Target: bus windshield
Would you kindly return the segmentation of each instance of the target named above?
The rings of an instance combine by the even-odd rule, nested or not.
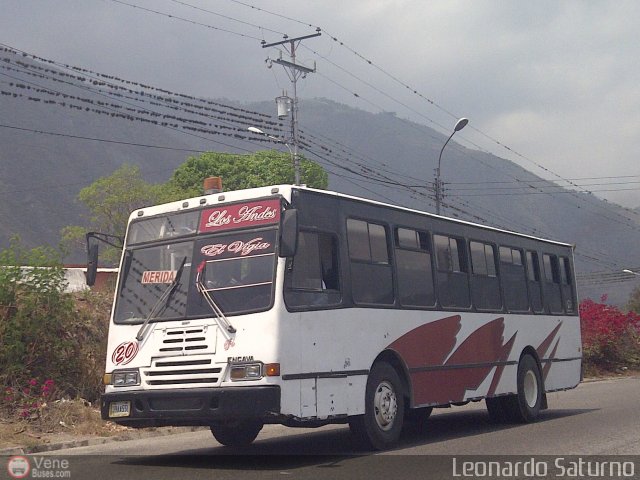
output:
[[[273,303],[273,290],[276,261],[276,228],[199,236],[188,240],[129,246],[125,253],[113,319],[117,323],[142,323],[149,315],[152,308],[157,306],[151,321],[204,317],[211,316],[212,312],[198,288],[198,281],[220,307],[225,316],[269,309]],[[178,270],[184,261],[184,267],[171,294],[164,299],[165,305],[155,306],[165,291],[176,279]]]

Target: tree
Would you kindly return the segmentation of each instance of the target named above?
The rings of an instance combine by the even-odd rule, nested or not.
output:
[[[77,198],[90,209],[90,220],[92,227],[101,232],[120,236],[124,235],[128,219],[132,211],[140,208],[158,203],[159,197],[157,187],[148,183],[142,178],[139,167],[124,164],[110,175],[99,179],[87,187],[83,188]]]
[[[124,237],[129,216],[132,211],[146,206],[203,195],[203,180],[210,176],[219,176],[223,178],[224,190],[233,190],[279,184],[289,184],[294,182],[294,169],[289,155],[273,150],[247,155],[209,152],[196,157],[190,157],[175,170],[171,178],[167,183],[154,185],[146,182],[137,166],[123,165],[108,176],[100,178],[79,192],[78,198],[89,210],[89,226],[67,226],[62,231],[62,243],[67,252],[85,249],[85,235],[87,231],[96,231],[107,234]],[[311,187],[325,189],[328,185],[328,174],[318,165],[301,157],[301,181]],[[120,252],[113,248],[101,248],[101,258],[105,261],[113,262],[117,259]]]
[[[636,287],[632,292],[627,303],[626,308],[627,310],[632,311],[636,313],[640,313],[640,287]]]
[[[292,184],[294,180],[294,168],[292,164],[290,155],[273,150],[246,155],[211,152],[204,153],[197,157],[191,157],[176,170],[167,185],[167,191],[170,196],[188,197],[202,195],[203,180],[210,176],[222,176],[224,190],[232,190],[280,184]],[[300,162],[301,179],[302,183],[315,188],[326,189],[328,185],[328,177],[326,172],[317,164],[301,157]]]
[[[78,199],[89,209],[89,226],[66,226],[62,231],[63,246],[68,250],[78,248],[84,248],[84,236],[88,230],[124,237],[129,216],[132,211],[142,207],[159,203],[163,196],[162,189],[145,181],[142,177],[139,167],[125,164],[108,176],[100,178],[79,192]],[[107,253],[106,249],[104,259],[114,260],[117,256],[116,252]]]

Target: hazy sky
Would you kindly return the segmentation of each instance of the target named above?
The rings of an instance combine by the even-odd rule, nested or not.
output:
[[[316,25],[323,30],[322,36],[306,40],[298,47],[298,62],[312,67],[315,60],[318,71],[297,83],[300,98],[324,97],[373,112],[390,111],[448,134],[459,116],[469,117],[470,125],[456,136],[457,142],[507,158],[544,177],[554,179],[553,173],[569,179],[596,177],[600,180],[576,180],[602,197],[631,207],[640,206],[640,2],[634,1],[339,0],[0,0],[0,43],[49,59],[188,94],[245,101],[271,100],[291,85],[282,67],[267,68],[265,58],[278,58],[277,48],[263,49],[259,41],[278,42],[284,33],[296,37],[315,33]],[[304,111],[299,112],[304,127]]]

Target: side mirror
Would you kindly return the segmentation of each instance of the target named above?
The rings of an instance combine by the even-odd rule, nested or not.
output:
[[[293,257],[297,251],[298,241],[298,211],[295,209],[288,209],[283,212],[281,224],[280,240],[279,257]]]
[[[96,238],[87,236],[87,263],[86,282],[88,286],[94,286],[97,274],[98,262],[98,252],[99,248]]]
[[[124,243],[122,238],[118,236],[109,234],[105,234],[97,232],[88,232],[85,237],[87,246],[87,265],[86,282],[88,286],[93,286],[96,280],[98,265],[98,242],[101,241],[106,243],[111,246],[118,248],[122,248]]]

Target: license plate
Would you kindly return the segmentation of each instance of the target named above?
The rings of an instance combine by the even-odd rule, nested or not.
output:
[[[111,402],[109,408],[109,418],[118,417],[125,417],[130,415],[130,401],[121,401],[119,402]]]

